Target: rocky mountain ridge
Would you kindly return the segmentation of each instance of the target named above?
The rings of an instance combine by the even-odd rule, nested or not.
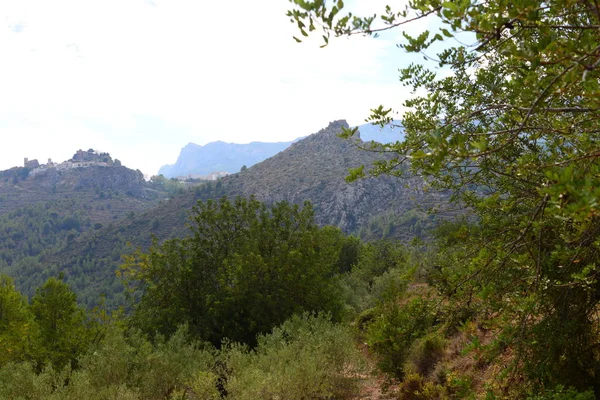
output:
[[[246,144],[227,143],[220,141],[212,142],[202,146],[192,143],[187,144],[181,151],[176,163],[171,165],[163,165],[158,172],[168,178],[204,176],[217,172],[238,173],[243,166],[250,167],[271,157],[284,150],[305,137],[286,142],[253,142]],[[380,143],[388,143],[402,140],[403,136],[400,121],[394,121],[383,128],[369,124],[359,125],[360,136],[364,142],[373,141]]]

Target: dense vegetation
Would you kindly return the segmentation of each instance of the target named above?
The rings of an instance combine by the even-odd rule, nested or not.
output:
[[[338,226],[346,233],[355,233],[365,240],[392,237],[408,242],[415,237],[425,238],[438,217],[427,214],[427,207],[443,204],[447,196],[421,193],[422,179],[414,176],[401,181],[391,178],[369,180],[348,185],[344,179],[347,170],[361,164],[373,162],[378,156],[357,149],[354,145],[337,137],[346,122],[336,121],[326,128],[294,144],[291,148],[267,161],[220,180],[209,182],[184,182],[155,175],[147,182],[140,182],[143,198],[125,194],[128,184],[117,186],[120,190],[105,188],[107,180],[130,182],[131,170],[121,177],[106,172],[107,168],[72,170],[58,177],[66,183],[53,188],[51,176],[36,175],[14,185],[8,181],[0,190],[8,200],[0,205],[0,248],[0,271],[13,277],[16,285],[25,295],[32,296],[36,288],[52,276],[63,273],[66,281],[77,294],[80,304],[93,308],[102,294],[107,304],[111,309],[125,304],[123,286],[114,274],[122,261],[122,256],[130,254],[136,249],[149,250],[154,235],[158,242],[187,235],[189,231],[187,224],[190,211],[198,200],[218,199],[224,195],[249,197],[253,195],[268,204],[283,200],[297,205],[309,199],[313,204],[317,224]],[[96,183],[90,189],[78,188],[82,180]],[[62,224],[68,218],[70,225]]]
[[[318,193],[317,211],[335,205],[331,220],[361,228],[363,238],[396,231],[416,238],[409,247],[392,241],[363,242],[332,227],[319,227],[311,207],[276,201],[286,195],[285,188],[270,181],[254,182],[242,178],[275,166],[271,179],[311,179],[292,175],[303,153],[322,146],[334,157],[345,157],[331,135],[343,123],[290,148],[286,158],[279,157],[215,184],[198,187],[193,196],[213,196],[231,193],[272,192],[266,205],[253,198],[200,202],[192,212],[191,234],[130,254],[121,269],[131,301],[129,312],[86,311],[78,306],[74,292],[59,278],[50,277],[29,301],[19,294],[10,278],[0,277],[0,398],[125,398],[188,399],[192,398],[271,399],[352,398],[364,374],[362,348],[388,380],[391,397],[402,399],[524,398],[534,400],[587,400],[600,397],[599,241],[600,155],[600,7],[593,1],[489,1],[484,3],[411,0],[406,10],[385,9],[381,19],[344,14],[344,2],[292,0],[296,8],[288,13],[303,35],[322,28],[326,43],[332,36],[381,33],[416,19],[438,18],[435,35],[406,36],[402,48],[417,53],[462,31],[471,32],[478,42],[473,48],[444,46],[436,62],[444,71],[442,78],[419,64],[402,70],[401,80],[415,90],[402,119],[405,140],[378,147],[372,175],[393,175],[416,182],[452,194],[454,204],[466,210],[452,221],[433,221],[418,210],[398,216],[382,213],[357,221],[346,208],[352,191],[322,199],[327,183],[305,187]],[[3,233],[15,250],[2,255],[35,253],[44,231],[31,244],[11,228]],[[62,226],[77,230],[76,221],[57,215],[49,227],[64,241]],[[375,108],[371,120],[384,124],[391,120],[392,110]],[[350,179],[365,178],[365,167],[353,166]],[[165,228],[145,218],[146,233]],[[420,235],[418,230],[437,225],[432,238]],[[19,183],[18,170],[4,178]],[[170,209],[169,218],[181,219],[181,214]],[[346,138],[356,133],[345,125]],[[313,177],[323,170],[313,164]],[[125,235],[126,228],[108,231]]]
[[[278,203],[270,207],[253,199],[237,198],[233,203],[225,198],[200,204],[193,210],[192,236],[154,245],[148,253],[138,252],[127,259],[121,270],[130,290],[134,311],[126,318],[119,310],[112,313],[101,307],[88,312],[78,306],[76,296],[60,277],[47,279],[28,303],[16,290],[10,278],[2,275],[0,297],[0,376],[0,397],[55,398],[217,398],[309,398],[345,395],[356,390],[357,376],[364,369],[349,327],[338,322],[355,314],[369,301],[351,295],[353,285],[371,295],[369,279],[387,269],[388,262],[405,260],[405,253],[389,243],[364,247],[356,238],[344,236],[339,229],[315,226],[313,211],[309,203],[301,207]],[[355,264],[364,265],[351,284],[342,282]]]
[[[341,253],[346,239],[339,230],[317,227],[314,222],[314,213],[308,203],[302,208],[279,202],[270,208],[254,199],[237,198],[233,204],[224,198],[217,202],[199,203],[193,214],[192,235],[184,239],[174,239],[153,247],[148,254],[138,253],[128,258],[120,271],[134,291],[141,291],[141,297],[134,308],[133,322],[148,334],[157,331],[166,335],[172,334],[176,327],[185,324],[199,339],[219,345],[224,338],[252,344],[258,334],[263,334],[293,315],[307,311],[328,311],[336,321],[341,318],[341,308],[336,282],[337,268],[349,269],[349,266],[340,266],[340,259],[351,266],[353,261]]]
[[[488,390],[519,398],[514,384],[535,391],[548,391],[555,387],[593,388],[600,396],[600,342],[598,312],[600,293],[600,275],[598,271],[600,219],[597,199],[600,195],[600,127],[600,9],[597,2],[561,0],[547,2],[534,0],[471,2],[440,2],[436,0],[413,0],[404,8],[387,7],[378,18],[345,14],[343,2],[293,1],[297,7],[288,13],[303,35],[323,29],[325,44],[334,36],[385,34],[411,21],[428,20],[435,32],[426,31],[414,37],[404,33],[405,41],[398,46],[409,52],[426,53],[432,64],[414,64],[401,70],[401,82],[413,90],[413,97],[405,102],[406,111],[401,120],[405,140],[383,146],[394,157],[376,162],[371,173],[401,176],[406,172],[397,166],[409,164],[412,170],[427,177],[432,186],[453,192],[455,202],[474,211],[477,220],[449,226],[437,243],[436,256],[426,272],[439,297],[437,311],[444,309],[443,323],[474,321],[476,327],[493,333],[475,344],[484,361],[506,366],[506,371]],[[383,124],[392,120],[393,110],[381,106],[374,109],[370,121]],[[366,175],[363,167],[351,171],[354,179]],[[469,32],[476,44],[469,46],[461,44]],[[430,309],[414,303],[418,314]],[[422,384],[434,382],[431,377],[424,377]],[[355,132],[346,129],[346,138]]]
[[[458,297],[448,291],[458,291],[451,275],[441,262],[459,256],[456,244],[471,229],[469,223],[449,224],[438,229],[438,246],[427,249],[420,241],[410,248],[393,241],[362,242],[334,228],[316,226],[310,204],[300,207],[278,202],[271,207],[252,199],[237,198],[234,202],[224,199],[199,203],[192,213],[192,233],[187,237],[154,244],[148,252],[139,251],[127,257],[120,271],[129,289],[131,312],[109,311],[100,306],[88,312],[78,306],[75,293],[59,278],[48,278],[28,303],[16,290],[10,278],[2,276],[0,298],[0,397],[13,398],[26,393],[30,399],[107,398],[151,398],[162,399],[215,398],[353,398],[365,377],[365,364],[356,342],[365,343],[381,370],[395,386],[394,396],[403,399],[465,398],[480,393],[524,397],[538,392],[529,386],[507,387],[504,361],[513,363],[511,338],[497,329],[499,315],[484,319],[486,302],[476,296]],[[556,386],[545,390],[547,396],[575,396],[577,389]],[[580,392],[579,399],[592,399],[592,392]]]

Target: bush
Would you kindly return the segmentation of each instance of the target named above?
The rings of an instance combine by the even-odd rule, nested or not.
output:
[[[218,395],[215,384],[215,375],[211,373],[214,357],[213,348],[204,348],[197,343],[188,341],[187,327],[180,327],[170,339],[166,340],[160,335],[155,338],[155,344],[150,343],[140,332],[133,332],[126,338],[119,329],[112,329],[100,346],[87,354],[81,361],[82,370],[88,375],[85,379],[91,387],[100,390],[111,388],[115,389],[125,385],[131,388],[136,388],[142,399],[164,399],[179,391],[190,388],[199,388],[204,384],[213,388],[212,395]],[[211,394],[203,388],[203,399],[209,399]]]
[[[443,357],[446,344],[445,339],[437,333],[432,333],[416,341],[411,348],[407,358],[405,369],[408,372],[418,373],[423,376],[428,376],[434,369],[439,360]]]
[[[120,400],[187,399],[194,398],[211,400],[220,398],[217,388],[217,376],[213,371],[215,360],[215,354],[212,348],[205,348],[187,340],[186,328],[181,328],[167,341],[158,336],[153,344],[137,331],[127,336],[118,328],[110,327],[102,343],[93,348],[79,360],[78,370],[72,370],[70,364],[60,371],[49,366],[38,374],[30,363],[26,362],[17,364],[11,363],[0,369],[0,399],[11,399],[102,400],[109,399]]]
[[[441,400],[449,398],[445,390],[442,386],[425,380],[422,375],[415,373],[407,374],[403,382],[398,385],[398,400]]]
[[[359,263],[349,273],[344,275],[342,279],[342,286],[344,290],[344,296],[348,314],[353,317],[385,300],[390,297],[396,297],[405,290],[414,273],[405,264],[404,248],[399,244],[396,250],[392,252],[393,248],[390,241],[377,244],[370,244],[360,249]]]
[[[409,354],[409,350],[415,340],[427,334],[433,325],[435,318],[431,301],[417,297],[409,300],[406,304],[399,304],[398,300],[391,300],[380,305],[376,308],[377,316],[367,329],[366,339],[369,346],[379,356],[379,366],[382,371],[401,379],[404,375],[404,365]]]
[[[19,363],[9,363],[0,369],[0,398],[5,399],[48,399],[52,392],[53,372],[51,368],[39,375],[35,373],[33,365],[28,362],[23,362]]]
[[[353,392],[357,386],[357,373],[362,370],[361,357],[354,345],[351,332],[345,327],[333,323],[326,314],[313,315],[306,313],[301,316],[294,316],[268,334],[259,337],[257,348],[253,352],[240,345],[228,345],[224,351],[224,359],[230,373],[226,385],[229,399],[283,399],[290,400],[299,399],[338,398]]]

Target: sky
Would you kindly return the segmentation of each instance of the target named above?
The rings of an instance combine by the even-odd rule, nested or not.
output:
[[[352,125],[362,125],[372,109],[381,104],[399,111],[410,91],[398,81],[398,69],[416,59],[396,47],[399,31],[377,39],[357,36],[332,40],[327,48],[320,48],[321,38],[314,36],[300,45],[291,38],[299,33],[284,14],[291,4],[286,0],[240,0],[218,1],[172,0],[0,0],[0,170],[22,165],[24,158],[61,162],[72,157],[76,150],[90,148],[109,153],[125,165],[149,176],[156,174],[161,165],[174,163],[181,149],[190,142],[202,145],[217,140],[239,143],[255,141],[287,141],[316,132],[334,120],[345,119]],[[371,14],[376,10],[383,10],[387,0],[357,0],[349,5],[355,12]],[[410,29],[424,29],[423,23]]]

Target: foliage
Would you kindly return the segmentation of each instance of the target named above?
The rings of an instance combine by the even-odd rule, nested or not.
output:
[[[153,344],[139,332],[132,331],[125,335],[122,330],[112,327],[103,342],[87,353],[81,360],[81,369],[88,377],[89,385],[99,390],[113,386],[125,386],[136,388],[142,399],[166,399],[174,392],[184,389],[190,383],[194,382],[197,389],[202,386],[211,389],[203,393],[208,399],[217,395],[215,383],[216,376],[211,371],[214,360],[213,350],[189,339],[186,327],[181,326],[169,340],[161,336],[155,338]]]
[[[169,339],[157,334],[151,341],[139,330],[126,328],[120,322],[101,314],[105,321],[101,335],[84,349],[73,354],[77,362],[40,366],[33,362],[16,358],[0,366],[0,398],[41,400],[98,399],[152,400],[167,399],[235,399],[278,398],[295,399],[339,397],[352,393],[357,389],[358,376],[363,370],[362,357],[355,347],[349,327],[333,323],[328,313],[295,315],[270,332],[257,338],[257,347],[252,350],[245,345],[228,342],[220,351],[208,344],[198,342],[191,338],[187,326],[180,326]],[[50,309],[57,298],[69,298],[60,281],[52,279],[37,292],[52,290],[63,296],[38,296],[33,305]],[[48,350],[55,360],[63,354],[62,349],[57,347]],[[76,338],[66,332],[71,342],[76,343]],[[41,332],[45,334],[45,324],[41,324]],[[34,339],[45,341],[42,335]],[[63,320],[56,325],[66,325]],[[18,317],[11,313],[11,320]]]
[[[425,65],[414,64],[401,71],[401,81],[413,89],[413,97],[405,102],[406,112],[403,116],[404,141],[383,146],[396,156],[376,162],[372,174],[403,175],[405,170],[396,167],[407,161],[415,172],[425,175],[434,187],[453,190],[455,202],[472,210],[477,214],[477,224],[462,231],[464,237],[446,252],[454,256],[440,259],[439,266],[453,304],[463,307],[479,302],[479,312],[497,316],[503,339],[514,347],[516,357],[513,366],[525,373],[533,387],[542,388],[562,384],[584,390],[594,384],[596,396],[600,393],[597,377],[600,372],[600,361],[597,313],[600,285],[597,261],[600,257],[600,211],[597,200],[600,195],[600,158],[598,121],[600,114],[600,7],[592,0],[536,0],[472,2],[441,2],[437,0],[411,0],[404,9],[385,8],[379,18],[375,15],[363,17],[345,13],[343,2],[292,0],[296,7],[288,13],[303,35],[322,28],[326,45],[331,36],[362,34],[375,35],[417,20],[430,19],[436,32],[425,31],[414,37],[404,32],[404,40],[399,46],[409,52],[436,51],[442,77]],[[392,120],[392,111],[381,106],[372,110],[371,122],[383,124]],[[460,45],[464,31],[477,40],[474,46]],[[354,178],[364,175],[362,170],[354,170]],[[352,136],[354,130],[347,130],[346,137]]]
[[[357,374],[362,370],[361,357],[354,346],[351,333],[347,327],[334,324],[326,314],[313,315],[307,313],[294,316],[268,334],[259,337],[256,349],[251,351],[237,345],[229,345],[225,355],[227,365],[231,372],[226,385],[229,399],[290,399],[343,398],[355,390],[357,382]]]
[[[399,385],[397,398],[400,400],[444,400],[449,398],[449,397],[445,389],[440,385],[429,382],[418,373],[409,373]]]
[[[592,400],[596,398],[594,394],[591,390],[584,392],[579,392],[572,388],[567,389],[559,385],[558,387],[544,394],[540,395],[536,395],[528,398],[528,400]]]
[[[77,305],[76,296],[65,283],[55,278],[50,278],[46,283],[36,290],[36,294],[32,299],[30,307],[39,330],[39,337],[36,341],[36,347],[35,351],[37,360],[41,364],[48,361],[56,368],[60,370],[68,364],[75,365],[78,356],[84,352],[91,341],[92,330],[87,326],[84,310]]]
[[[399,304],[397,297],[382,303],[376,308],[376,316],[367,328],[366,340],[370,347],[379,358],[379,366],[382,371],[401,379],[405,373],[405,363],[410,353],[411,347],[416,340],[430,332],[435,320],[434,305],[432,301],[421,297],[414,297],[407,300],[404,304]]]
[[[215,383],[215,374],[211,372],[214,361],[214,354],[210,348],[204,349],[196,343],[188,341],[184,328],[179,329],[168,341],[160,338],[153,344],[136,331],[126,335],[119,327],[112,325],[103,342],[92,347],[81,358],[77,370],[67,366],[63,369],[48,367],[38,373],[29,362],[9,364],[0,369],[0,398],[55,399],[127,399],[174,399],[187,390],[192,394],[204,399],[218,399],[219,395]]]
[[[5,275],[0,275],[0,367],[9,361],[16,360],[22,360],[30,353],[31,337],[36,334],[32,319],[32,315],[27,307],[27,303],[24,297],[16,290],[12,279]]]
[[[325,310],[332,312],[335,319],[340,319],[341,307],[336,272],[340,258],[341,243],[337,233],[328,229],[320,229],[313,223],[313,211],[308,203],[302,208],[284,202],[275,204],[270,208],[254,199],[237,198],[233,203],[224,198],[217,202],[198,203],[192,217],[192,235],[186,238],[167,241],[160,246],[156,245],[146,254],[140,252],[127,258],[121,271],[132,290],[141,291],[141,299],[134,307],[133,323],[150,333],[157,332],[169,335],[178,324],[186,323],[197,337],[217,345],[225,338],[246,343],[254,343],[257,334],[265,333],[292,315],[299,312]]]
[[[400,243],[388,240],[382,240],[362,245],[359,249],[356,262],[351,270],[341,278],[344,293],[347,313],[353,317],[376,305],[390,296],[395,296],[404,291],[408,283],[412,278],[412,272],[408,265],[409,253],[406,247]]]

